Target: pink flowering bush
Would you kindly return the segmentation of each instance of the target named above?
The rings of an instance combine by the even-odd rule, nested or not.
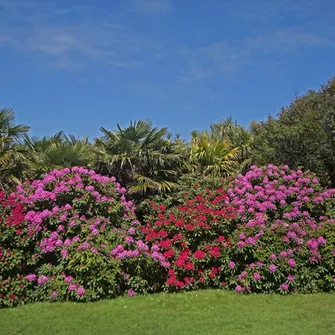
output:
[[[129,290],[145,291],[150,285],[150,275],[142,275],[142,271],[148,274],[152,266],[158,267],[159,262],[164,265],[165,260],[158,251],[154,255],[141,240],[142,233],[138,228],[139,224],[134,215],[134,204],[125,198],[125,189],[115,182],[115,178],[104,177],[84,168],[75,167],[70,170],[66,169],[52,171],[41,180],[27,182],[7,197],[1,192],[0,199],[0,306],[13,306],[23,302],[50,300],[70,300],[85,301],[113,297]]]
[[[335,289],[335,218],[334,212],[335,196],[335,189],[325,190],[321,188],[318,179],[310,174],[291,170],[286,166],[281,168],[271,165],[265,168],[254,167],[244,175],[239,175],[230,185],[227,191],[228,196],[227,203],[235,207],[238,214],[236,221],[236,229],[231,233],[232,245],[225,256],[227,261],[233,262],[234,266],[229,267],[226,275],[228,286],[238,292],[278,292],[282,293],[327,291]]]

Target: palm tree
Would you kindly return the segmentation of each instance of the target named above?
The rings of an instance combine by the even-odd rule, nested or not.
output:
[[[20,144],[23,136],[29,131],[29,127],[25,125],[15,125],[15,115],[12,109],[0,109],[0,188],[7,190],[13,188],[16,183],[19,183],[23,175],[24,165],[27,159],[27,156],[25,151]]]
[[[229,141],[217,139],[208,132],[197,133],[199,132],[193,132],[190,147],[190,160],[193,166],[193,171],[216,177],[230,175],[237,170],[238,166],[237,160],[238,156],[239,148],[235,148]]]
[[[185,144],[178,139],[174,141],[168,133],[166,128],[153,128],[152,123],[148,121],[141,120],[137,122],[131,122],[129,126],[122,129],[118,123],[116,131],[101,128],[103,136],[97,139],[94,146],[96,157],[96,170],[101,173],[109,175],[113,175],[125,186],[127,186],[129,193],[140,195],[169,191],[178,185],[176,183],[179,173],[184,166]]]
[[[42,139],[32,138],[26,135],[24,139],[24,144],[30,155],[29,170],[29,177],[34,179],[43,177],[47,173],[52,170],[66,167],[70,168],[74,166],[83,166],[90,167],[93,159],[92,147],[87,138],[80,139],[71,135],[67,136],[61,131],[50,137],[43,137]]]
[[[0,110],[0,138],[6,138],[10,140],[10,142],[18,142],[22,137],[25,134],[29,131],[30,127],[25,125],[16,125],[15,122],[15,115],[13,110],[9,108],[5,108]]]
[[[193,165],[193,171],[197,171],[204,174],[217,177],[230,175],[235,172],[242,172],[251,164],[251,149],[253,141],[252,134],[242,126],[233,121],[231,117],[210,126],[210,131],[200,132],[195,131],[191,133],[190,153],[190,160]]]
[[[228,118],[220,122],[216,123],[211,126],[211,136],[217,139],[225,141],[230,142],[233,148],[238,148],[238,155],[237,159],[239,166],[240,171],[246,170],[251,164],[251,154],[253,143],[253,134],[242,126],[232,120],[232,117],[228,117]]]

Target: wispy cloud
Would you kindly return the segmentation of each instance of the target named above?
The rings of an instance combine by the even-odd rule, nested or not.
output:
[[[14,41],[11,37],[4,35],[0,35],[0,45],[3,44],[11,45],[15,44],[15,39]]]
[[[103,63],[107,66],[115,66],[121,68],[136,67],[140,66],[153,50],[155,44],[147,37],[142,35],[130,27],[126,27],[117,15],[113,16],[103,10],[95,14],[94,7],[91,11],[86,7],[76,7],[62,8],[52,1],[48,2],[30,1],[24,2],[14,0],[10,2],[6,0],[0,0],[0,5],[3,9],[2,13],[10,19],[0,21],[0,28],[5,34],[0,35],[0,45],[12,46],[27,52],[33,52],[50,57],[50,63],[53,69],[55,64],[61,64],[66,59],[67,66],[59,66],[59,69],[68,69],[71,65],[70,59],[80,58],[81,64],[95,62]]]
[[[169,11],[173,8],[171,0],[133,0],[126,4],[126,5],[130,10],[139,12],[148,13],[164,13]]]
[[[294,15],[296,19],[309,18],[319,13],[324,14],[331,2],[328,0],[297,0],[293,1],[287,0],[278,0],[274,1],[262,0],[244,1],[242,5],[236,8],[236,2],[233,0],[228,0],[224,2],[224,7],[228,10],[230,10],[233,15],[245,20],[256,20],[261,23],[270,22],[276,22],[285,21],[285,17],[291,17]]]
[[[83,69],[84,68],[84,64],[81,62],[72,58],[64,57],[65,58],[60,58],[54,61],[49,64],[49,68],[50,68],[56,71],[63,70],[71,72],[77,72]]]
[[[195,43],[187,43],[184,32],[170,29],[166,27],[163,38],[156,34],[154,25],[138,28],[136,22],[153,19],[152,23],[156,24],[160,14],[169,13],[171,20],[176,20],[177,1],[169,0],[124,0],[119,7],[115,5],[114,12],[97,4],[89,6],[75,5],[75,1],[68,7],[55,0],[0,0],[0,47],[15,48],[21,52],[33,53],[43,58],[43,69],[49,68],[54,71],[67,71],[84,72],[91,68],[103,69],[102,73],[118,72],[127,73],[131,79],[128,83],[138,96],[164,101],[167,95],[165,86],[174,85],[182,90],[197,88],[197,94],[211,96],[209,81],[238,73],[261,58],[266,63],[287,55],[303,53],[310,48],[334,48],[334,36],[331,29],[324,29],[325,34],[315,29],[316,24],[325,24],[318,22],[297,27],[291,24],[269,25],[267,29],[246,31],[236,37],[233,33],[234,27],[223,32],[218,31],[215,36],[209,36]],[[236,7],[236,1],[228,0],[221,5],[227,10],[226,15],[237,16],[241,19],[262,22],[262,16],[267,20],[284,21],[287,11],[298,15],[298,6],[286,0],[270,1],[263,0],[243,1],[243,6]],[[308,18],[314,10],[319,8],[309,0],[306,0],[304,10],[299,15]],[[170,80],[164,81],[165,76]]]
[[[319,47],[335,48],[335,41],[332,39],[316,33],[308,32],[301,28],[292,28],[290,29],[279,29],[267,34],[247,38],[245,41],[245,46],[249,54],[265,56],[275,56],[277,55],[282,56],[286,54],[290,55],[295,54],[303,53],[310,48]]]
[[[189,49],[187,53],[191,64],[191,68],[179,77],[179,81],[186,84],[189,84],[215,76],[220,76],[238,71],[260,59],[270,62],[279,57],[283,57],[287,55],[295,55],[302,54],[310,48],[316,47],[335,48],[335,40],[316,34],[304,31],[302,28],[293,28],[291,29],[279,29],[265,34],[248,37],[233,42],[224,40],[212,43],[199,49]]]

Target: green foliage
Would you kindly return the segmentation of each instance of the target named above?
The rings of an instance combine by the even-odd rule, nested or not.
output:
[[[12,109],[1,109],[0,112],[0,189],[11,189],[23,178],[23,170],[25,162],[27,159],[26,151],[20,145],[20,141],[25,134],[29,131],[29,127],[24,125],[15,125],[15,115]]]
[[[266,122],[257,123],[253,123],[251,127],[254,137],[253,159],[256,164],[286,164],[293,168],[297,168],[302,167],[307,170],[315,172],[321,179],[323,183],[335,187],[335,78],[330,81],[318,91],[309,91],[307,94],[297,98],[289,107],[282,109],[277,118],[269,117]]]
[[[220,140],[228,141],[234,148],[238,148],[238,155],[237,159],[240,166],[239,168],[239,172],[247,170],[250,166],[251,160],[251,154],[253,142],[253,134],[241,125],[233,121],[232,117],[229,117],[225,120],[211,125],[211,132],[213,136]]]
[[[176,187],[176,182],[180,173],[183,169],[185,165],[184,157],[185,145],[179,140],[174,141],[169,138],[166,128],[153,128],[151,122],[147,121],[138,121],[130,124],[127,128],[121,128],[118,124],[118,130],[114,131],[101,128],[104,136],[96,140],[94,147],[95,148],[96,160],[95,166],[97,171],[103,174],[116,176],[119,181],[126,187],[131,194],[142,196],[145,194],[149,194],[169,191]]]
[[[194,170],[204,174],[216,177],[221,176],[225,176],[233,174],[238,169],[237,158],[239,149],[233,147],[231,143],[227,141],[223,141],[212,138],[206,133],[202,133],[200,134],[194,134],[191,143],[190,156],[190,160],[193,164]]]
[[[30,138],[29,136],[25,135],[23,143],[29,158],[25,175],[31,180],[44,177],[43,176],[47,173],[55,169],[68,168],[75,166],[81,166],[90,167],[93,162],[93,154],[92,147],[87,138],[80,139],[71,135],[67,137],[63,132],[59,132],[51,137],[44,137],[40,139],[34,138]]]
[[[245,171],[250,166],[251,148],[253,141],[253,135],[230,117],[225,120],[211,125],[210,131],[202,132],[193,131],[190,146],[190,160],[193,165],[193,170],[213,177],[222,177],[231,175],[237,172]]]

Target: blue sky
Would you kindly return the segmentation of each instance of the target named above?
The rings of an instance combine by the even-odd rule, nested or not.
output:
[[[0,0],[0,107],[11,107],[15,110],[18,122],[30,125],[34,136],[49,135],[62,129],[71,134],[92,137],[98,136],[100,126],[114,129],[117,122],[124,126],[132,120],[151,119],[156,126],[167,126],[172,133],[181,133],[185,139],[193,129],[205,129],[210,124],[230,116],[247,126],[252,120],[265,120],[269,114],[276,114],[282,106],[289,104],[296,94],[317,88],[335,74],[335,1],[329,0],[103,0]]]

